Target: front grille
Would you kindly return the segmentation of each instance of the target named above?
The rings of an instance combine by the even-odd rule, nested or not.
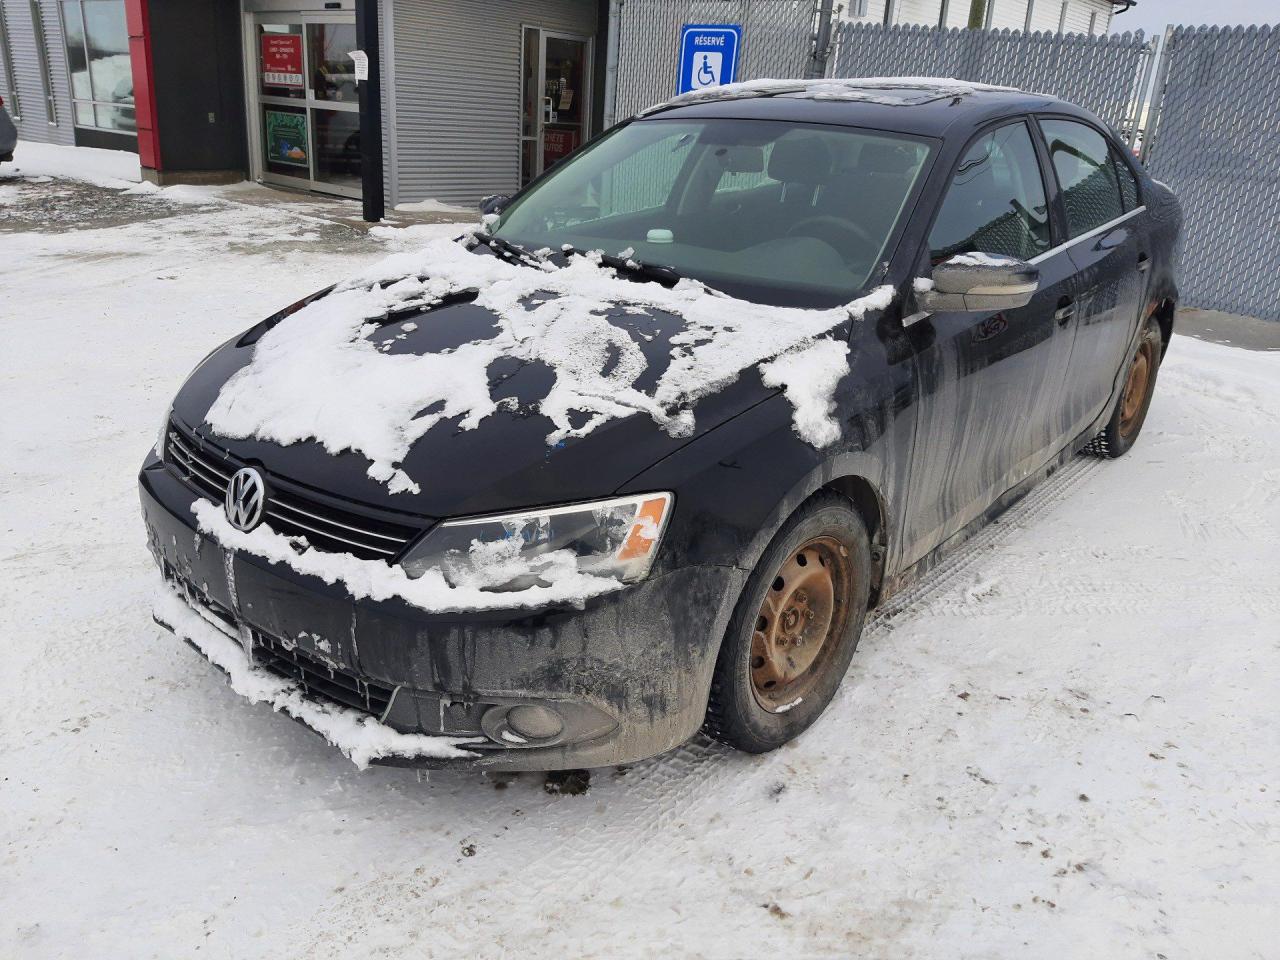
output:
[[[266,504],[266,522],[276,532],[293,537],[301,537],[318,550],[336,553],[348,553],[363,559],[392,560],[421,532],[421,527],[356,513],[312,497],[275,477],[268,477],[270,494]],[[231,476],[244,465],[216,446],[171,423],[167,435],[166,460],[194,488],[218,504],[223,502]]]
[[[202,589],[180,574],[166,561],[162,561],[162,574],[165,580],[181,592],[191,607],[208,619],[230,636],[235,636],[238,632],[237,620],[231,610],[214,600]]]
[[[252,633],[255,663],[275,674],[300,684],[305,693],[368,713],[380,719],[386,714],[393,692],[393,688],[354,676],[298,648],[255,628],[249,628]]]
[[[379,719],[385,716],[394,692],[393,687],[360,678],[266,632],[250,626],[254,664],[284,679],[297,683],[306,696],[330,701],[370,714]],[[165,563],[162,572],[166,580],[181,592],[193,609],[233,638],[239,634],[239,621],[231,611],[214,600],[203,590]]]

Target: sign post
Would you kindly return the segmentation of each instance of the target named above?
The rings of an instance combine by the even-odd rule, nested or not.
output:
[[[677,93],[681,94],[735,82],[741,37],[741,26],[731,24],[704,25],[684,24],[681,29],[681,51]]]

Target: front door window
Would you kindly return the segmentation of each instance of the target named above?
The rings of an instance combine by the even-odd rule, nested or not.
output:
[[[1025,123],[1011,123],[978,140],[969,150],[958,168],[930,235],[931,261],[936,264],[957,254],[976,252],[1009,256],[1029,260],[1050,249],[1050,230],[1046,194],[1035,149]]]

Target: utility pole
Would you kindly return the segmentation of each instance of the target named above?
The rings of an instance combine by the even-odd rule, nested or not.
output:
[[[820,0],[813,40],[813,48],[805,79],[820,79],[825,77],[832,36],[832,22],[834,14],[834,0]]]
[[[968,29],[983,29],[985,25],[987,0],[971,0],[968,22]]]

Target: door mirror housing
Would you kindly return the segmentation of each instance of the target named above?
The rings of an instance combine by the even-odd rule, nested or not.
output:
[[[496,195],[489,195],[482,198],[479,204],[479,210],[482,215],[497,214],[511,201],[510,195],[498,194]]]
[[[921,309],[931,312],[969,312],[996,311],[1021,307],[1029,302],[1039,286],[1039,271],[1034,265],[1016,258],[979,253],[957,254],[934,267],[932,279],[928,284],[917,280]]]

